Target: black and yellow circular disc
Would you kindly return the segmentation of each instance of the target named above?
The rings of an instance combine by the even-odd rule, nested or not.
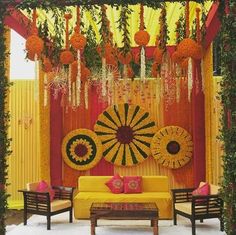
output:
[[[162,165],[166,167],[174,169],[182,167],[190,161],[192,157],[193,145],[192,139],[190,134],[184,129],[178,126],[168,126],[159,130],[154,136],[151,143],[151,151],[154,158]]]
[[[102,141],[103,149],[103,155],[105,159],[113,164],[121,166],[131,166],[140,163],[146,159],[151,154],[150,147],[151,140],[154,134],[156,129],[155,122],[150,119],[149,113],[142,109],[140,106],[126,104],[122,104],[111,106],[105,110],[102,114],[100,114],[96,123],[94,129],[96,133]]]
[[[87,170],[92,168],[99,162],[102,157],[102,147],[101,142],[96,134],[92,131],[88,129],[76,129],[67,134],[64,138],[62,144],[62,155],[65,162],[68,165],[72,168],[78,170]]]

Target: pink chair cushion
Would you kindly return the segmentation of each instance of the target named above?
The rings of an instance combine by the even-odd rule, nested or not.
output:
[[[52,187],[48,185],[47,182],[46,183],[43,179],[42,181],[40,181],[37,187],[36,191],[39,192],[49,192],[50,197],[50,201],[53,201],[55,195],[55,191],[51,188]]]
[[[205,183],[205,184],[200,187],[199,187],[192,192],[193,195],[209,195],[210,191],[210,185],[207,183]]]
[[[109,180],[105,183],[108,188],[109,188],[111,192],[116,194],[123,193],[124,189],[123,178],[118,174],[115,175]]]
[[[131,193],[142,193],[142,177],[140,176],[124,176],[124,193],[130,194]]]

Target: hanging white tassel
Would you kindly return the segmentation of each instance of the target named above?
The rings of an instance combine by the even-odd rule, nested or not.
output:
[[[88,109],[88,83],[86,80],[84,87],[84,93],[85,105],[85,109]]]
[[[71,88],[72,90],[71,83],[71,67],[69,64],[69,69],[68,84],[68,102],[70,106],[72,103],[72,99]]]
[[[142,45],[141,52],[141,60],[140,64],[141,62],[141,66],[140,77],[143,82],[146,78],[146,70],[145,55],[145,50],[143,46]]]
[[[48,86],[47,82],[48,84],[47,73],[44,73],[44,107],[48,106],[47,105],[48,94],[47,91],[48,93],[47,89],[47,84]]]
[[[206,80],[204,72],[204,62],[205,61],[201,60],[201,70],[202,84],[202,92],[205,93],[205,84]]]
[[[191,96],[193,85],[193,75],[192,71],[193,73],[192,69],[193,71],[192,64],[192,60],[193,59],[189,58],[188,63],[188,99],[189,103],[191,100]]]
[[[106,60],[103,56],[102,61],[102,96],[105,97],[107,92],[106,91]]]
[[[72,108],[75,109],[76,107],[76,84],[74,81],[72,84]]]
[[[34,57],[35,65],[35,87],[34,85],[35,89],[35,101],[39,100],[38,99],[38,89],[39,85],[38,87],[39,69],[39,63],[37,54],[36,53]]]
[[[77,97],[76,102],[76,104],[77,108],[80,104],[80,100],[81,88],[81,61],[80,50],[77,51],[78,61],[78,71],[76,81],[76,90],[77,90],[76,94],[77,92],[76,97]]]

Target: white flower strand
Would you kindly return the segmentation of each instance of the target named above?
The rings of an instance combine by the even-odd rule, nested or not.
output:
[[[84,87],[84,92],[85,104],[85,108],[87,111],[88,107],[88,83],[86,80]]]
[[[71,85],[71,76],[69,75],[68,80],[68,101],[71,106],[72,99],[71,88],[72,90]],[[70,75],[71,73],[71,66],[69,66],[69,73]]]
[[[78,107],[80,105],[80,101],[81,87],[81,59],[80,50],[78,50],[77,53],[78,58],[78,62],[77,67],[78,65],[78,71],[76,81],[76,87],[77,93],[76,91],[77,95],[76,93],[77,97],[76,95],[77,100],[76,98],[76,104],[74,104]]]
[[[105,97],[107,92],[106,91],[106,60],[103,56],[102,61],[102,96]]]
[[[141,62],[141,66],[140,77],[143,82],[146,78],[146,71],[145,56],[145,50],[143,46],[142,45],[141,52],[141,60],[140,64]]]
[[[191,96],[193,85],[193,78],[192,69],[193,71],[192,64],[192,60],[193,59],[189,58],[188,63],[188,77],[187,75],[188,79],[188,99],[189,103],[191,100]]]
[[[48,96],[47,89],[47,84],[48,86],[47,82],[48,84],[47,73],[44,73],[44,107],[48,106],[47,105]]]

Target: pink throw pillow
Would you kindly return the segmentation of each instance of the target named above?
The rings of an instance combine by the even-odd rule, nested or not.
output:
[[[192,195],[209,195],[210,189],[210,185],[207,183],[205,184],[200,187],[199,187],[192,192]]]
[[[52,186],[50,186],[43,180],[41,181],[40,181],[37,187],[36,191],[39,192],[49,192],[50,197],[50,201],[53,201],[55,195],[55,191],[50,187]]]
[[[142,177],[140,176],[124,176],[124,193],[130,194],[131,193],[142,193]]]
[[[119,193],[123,193],[124,190],[123,179],[119,174],[114,175],[110,180],[109,180],[105,183],[108,187],[112,193],[119,194]]]

